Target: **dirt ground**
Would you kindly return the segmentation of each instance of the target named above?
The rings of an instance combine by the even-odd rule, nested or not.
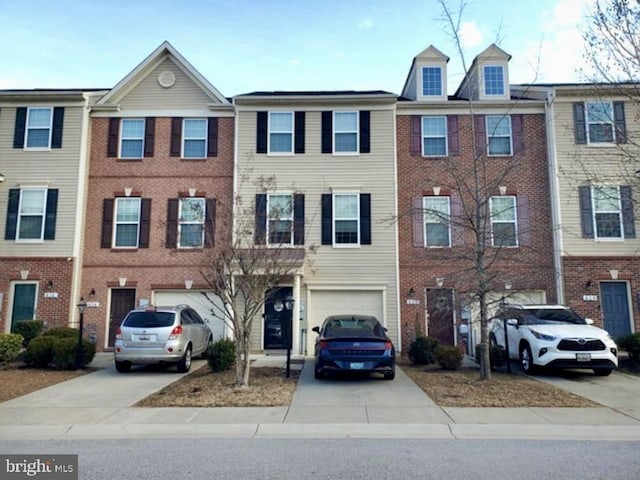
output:
[[[88,371],[63,371],[25,368],[22,364],[13,363],[7,366],[0,367],[0,403],[46,387],[75,377],[86,373]]]

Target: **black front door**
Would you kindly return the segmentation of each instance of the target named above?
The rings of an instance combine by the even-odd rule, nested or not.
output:
[[[14,283],[13,300],[11,319],[11,323],[12,329],[16,321],[27,320],[31,320],[35,318],[36,297],[37,285],[36,283]]]
[[[428,335],[438,340],[445,345],[454,345],[454,321],[453,298],[453,290],[446,288],[429,288],[426,293],[427,301],[428,325]]]
[[[266,298],[264,320],[264,349],[284,349],[291,348],[291,327],[292,311],[286,307],[286,299],[292,295],[292,287],[279,287],[270,289],[265,292]]]
[[[135,308],[135,289],[113,289],[111,293],[110,320],[108,339],[108,346],[113,347],[115,340],[115,334],[117,329],[120,325],[125,316],[131,309]]]
[[[630,326],[629,300],[627,294],[627,286],[626,282],[601,282],[600,285],[602,301],[602,313],[604,317],[604,328],[614,339],[627,334],[631,333]]]

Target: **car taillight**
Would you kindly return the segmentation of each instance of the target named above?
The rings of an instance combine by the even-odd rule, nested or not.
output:
[[[322,349],[327,349],[328,347],[328,342],[325,340],[320,340],[319,343],[319,348]]]
[[[118,340],[122,340],[122,332],[120,327],[117,327],[115,335],[115,339]]]
[[[174,327],[169,336],[170,341],[171,340],[175,339],[180,335],[181,335],[183,330],[181,325],[178,325]]]
[[[386,341],[385,344],[385,350],[392,350],[393,348],[392,342],[390,341]]]

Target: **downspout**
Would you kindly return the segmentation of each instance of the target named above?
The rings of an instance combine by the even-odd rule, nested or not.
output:
[[[557,158],[554,111],[555,89],[553,89],[547,93],[545,105],[545,117],[547,136],[548,176],[549,180],[551,212],[553,251],[554,274],[557,297],[557,303],[564,304],[565,300],[563,282],[562,243],[561,213],[560,204],[559,177]]]

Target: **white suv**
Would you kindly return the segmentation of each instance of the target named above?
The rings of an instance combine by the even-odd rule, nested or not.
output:
[[[506,322],[510,358],[519,360],[526,374],[533,374],[539,367],[558,368],[591,368],[597,376],[607,376],[618,366],[617,345],[605,330],[592,325],[592,321],[579,316],[568,307],[561,305],[504,305],[490,325],[490,339],[493,345],[505,346],[505,337],[504,326]]]

